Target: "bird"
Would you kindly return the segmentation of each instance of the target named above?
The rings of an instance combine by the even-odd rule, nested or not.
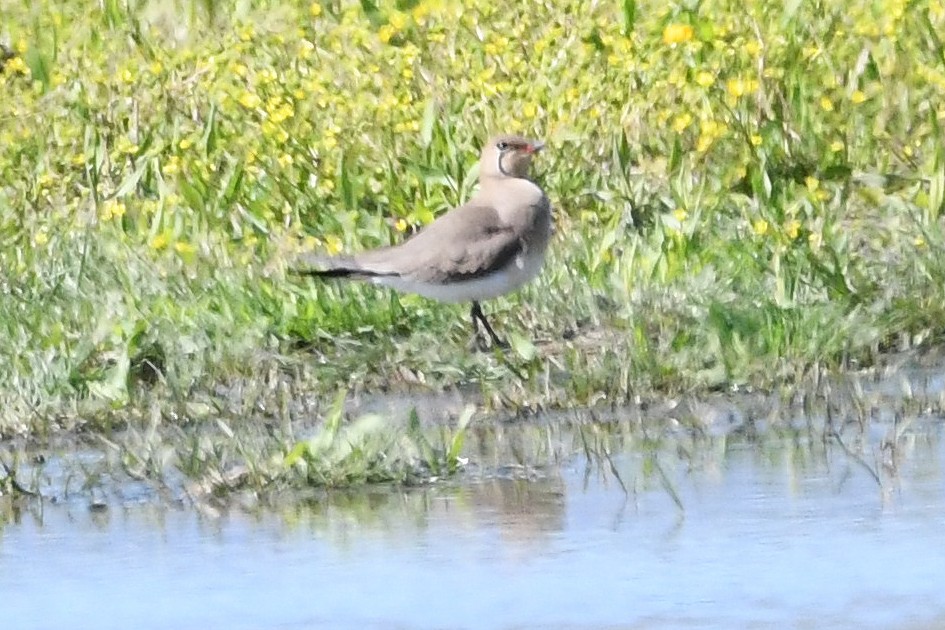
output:
[[[470,314],[474,336],[482,350],[486,347],[479,328],[480,323],[496,347],[508,347],[507,343],[498,336],[483,312],[480,302],[515,291],[537,276],[543,266],[552,233],[552,211],[550,201],[542,189],[528,177],[533,159],[544,147],[544,143],[517,135],[503,134],[490,138],[480,151],[478,191],[465,203],[444,213],[404,242],[354,254],[332,256],[306,255],[306,268],[294,270],[304,276],[361,280],[448,303],[471,302]]]

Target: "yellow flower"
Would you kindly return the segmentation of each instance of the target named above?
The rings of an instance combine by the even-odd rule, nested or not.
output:
[[[820,106],[825,112],[830,112],[834,110],[834,105],[831,99],[827,96],[823,96],[820,100]]]
[[[112,219],[118,220],[125,214],[126,210],[125,204],[122,201],[112,198],[103,203],[100,209],[99,216],[102,221],[108,221]]]
[[[805,179],[805,185],[809,191],[814,192],[819,188],[820,182],[816,177],[812,176],[807,176]]]
[[[342,249],[343,244],[341,239],[336,235],[328,235],[325,239],[326,249],[330,255],[335,255],[339,253]]]
[[[752,56],[756,56],[761,50],[761,44],[757,40],[753,39],[745,43],[744,49],[747,53]]]
[[[266,120],[262,125],[262,134],[268,138],[274,139],[280,144],[288,141],[289,135],[287,131],[281,126],[275,123],[270,120]]]
[[[753,222],[752,228],[755,234],[759,236],[763,236],[768,233],[770,227],[768,221],[762,219],[758,219]]]
[[[697,152],[705,152],[713,144],[715,140],[725,135],[727,128],[725,124],[712,119],[702,120],[700,127],[700,135],[697,142]]]
[[[279,124],[294,116],[295,112],[293,106],[288,103],[283,103],[275,107],[271,105],[267,105],[267,110],[273,123]]]
[[[807,45],[802,50],[802,54],[804,58],[809,60],[819,55],[822,51],[818,46],[814,45]]]
[[[52,184],[56,182],[56,178],[52,174],[48,172],[44,172],[37,180],[37,185],[42,189],[48,189]]]
[[[193,144],[192,138],[185,137],[179,141],[178,145],[179,149],[185,151],[189,149]]]
[[[703,133],[698,138],[696,150],[701,153],[702,153],[708,150],[711,146],[715,139],[713,136]]]
[[[721,136],[724,132],[726,128],[724,124],[712,119],[708,119],[701,122],[701,131],[708,135]]]
[[[715,78],[713,74],[707,71],[700,71],[695,78],[696,83],[702,87],[709,87],[715,82]]]
[[[727,81],[726,86],[727,91],[732,97],[738,98],[744,95],[746,90],[746,83],[742,79],[736,78]]]
[[[176,174],[180,172],[181,168],[181,163],[180,159],[177,155],[173,155],[168,158],[167,162],[163,165],[162,171],[164,175],[171,176]]]
[[[387,44],[393,37],[396,33],[396,29],[395,29],[389,24],[381,26],[378,32],[378,37],[382,43]]]
[[[921,248],[925,247],[926,243],[925,239],[923,237],[919,236],[914,239],[914,244],[917,248]],[[38,241],[38,236],[40,235],[37,235],[37,243]]]
[[[320,178],[317,189],[321,193],[326,195],[332,193],[335,189],[335,184],[332,179],[324,178]]]
[[[490,85],[490,80],[494,75],[496,71],[496,66],[490,66],[479,71],[475,76],[473,83],[476,87],[485,88]],[[570,93],[570,91],[565,93],[567,97]],[[573,103],[573,99],[568,101]]]
[[[688,213],[685,209],[681,208],[677,208],[673,211],[673,215],[676,220],[681,223],[685,221],[688,217]]]
[[[151,248],[157,251],[160,251],[167,247],[168,243],[168,236],[166,232],[162,232],[153,238],[150,243]]]
[[[666,26],[663,33],[663,42],[668,45],[673,45],[690,41],[694,34],[693,27],[687,24],[673,23]]]
[[[762,136],[758,134],[751,134],[750,139],[751,144],[754,146],[759,146],[762,144],[763,140]]]
[[[537,113],[537,106],[533,103],[526,103],[523,108],[523,113],[526,118],[534,118]]]
[[[692,116],[689,112],[685,112],[678,115],[673,119],[672,126],[673,130],[677,133],[680,133],[686,129],[692,123]]]
[[[400,218],[395,222],[394,226],[396,231],[403,233],[408,229],[408,224],[404,218]]]
[[[196,247],[192,244],[185,241],[178,241],[174,243],[174,249],[183,260],[190,261],[193,259],[196,252]]]
[[[286,168],[292,164],[293,164],[294,160],[293,155],[286,153],[282,153],[277,159],[278,163],[282,168]]]
[[[850,100],[855,104],[859,104],[867,100],[865,93],[860,90],[855,90],[851,95]]]
[[[128,138],[122,137],[118,143],[117,150],[121,153],[128,154],[128,155],[137,153],[140,147],[135,143],[131,142]]]
[[[261,99],[256,93],[245,91],[239,96],[238,102],[246,108],[251,109],[257,108],[261,103]]]
[[[842,151],[844,148],[844,144],[841,140],[836,140],[831,143],[830,148],[831,151],[836,153]]]
[[[791,219],[786,223],[784,228],[785,232],[788,236],[792,240],[798,237],[801,225],[800,221],[796,219]]]
[[[5,65],[3,67],[3,71],[12,74],[17,74],[26,75],[30,73],[30,71],[28,67],[21,57],[15,56],[6,61]]]
[[[425,19],[428,14],[430,14],[432,8],[429,3],[421,1],[413,8],[411,12],[412,16],[416,21],[421,22]]]
[[[315,45],[308,40],[304,39],[299,42],[297,49],[297,55],[302,59],[307,59],[311,56],[315,49]]]
[[[155,60],[149,64],[149,70],[151,74],[156,76],[161,74],[163,70],[163,66],[160,61]]]
[[[407,15],[404,13],[398,11],[394,11],[390,16],[388,21],[391,26],[397,31],[403,30],[407,24]]]
[[[313,2],[309,7],[309,13],[312,18],[318,18],[322,13],[322,8],[319,2]]]
[[[47,244],[49,240],[49,236],[46,228],[41,228],[35,235],[33,240],[36,245],[41,247]]]

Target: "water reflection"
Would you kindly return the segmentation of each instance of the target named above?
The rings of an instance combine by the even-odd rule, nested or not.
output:
[[[628,418],[480,427],[470,437],[466,451],[473,463],[464,479],[413,489],[386,487],[272,497],[265,503],[236,501],[214,512],[195,511],[174,502],[111,502],[106,510],[90,510],[86,499],[68,499],[58,505],[0,500],[0,593],[5,628],[92,627],[100,628],[519,627],[743,628],[752,627],[929,628],[945,624],[945,443],[940,422],[919,419],[884,425],[847,422],[810,428],[805,424],[762,438],[750,431],[699,432],[682,418],[678,430],[652,430]],[[747,413],[741,428],[757,422]]]

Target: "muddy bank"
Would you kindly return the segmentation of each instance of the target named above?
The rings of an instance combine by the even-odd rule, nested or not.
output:
[[[163,409],[154,408],[150,417],[128,417],[109,426],[56,432],[45,438],[16,438],[0,442],[0,489],[6,497],[57,502],[77,500],[94,509],[120,504],[156,501],[218,509],[231,501],[251,507],[283,494],[300,496],[374,482],[411,486],[435,483],[451,477],[461,482],[491,478],[540,478],[546,470],[579,454],[607,469],[609,454],[630,447],[697,455],[702,450],[727,449],[739,444],[760,448],[789,438],[810,449],[839,448],[870,471],[879,483],[884,472],[894,472],[909,441],[940,424],[945,406],[945,367],[927,357],[903,357],[881,370],[827,378],[812,375],[806,384],[773,392],[732,391],[621,403],[602,400],[592,407],[550,410],[535,409],[491,410],[480,388],[472,385],[440,391],[423,391],[415,384],[387,392],[355,391],[332,403],[317,395],[291,392],[288,380],[245,383],[218,388],[213,402],[190,400],[172,412],[193,415],[185,421],[165,422]],[[292,452],[301,452],[306,471],[300,474]]]

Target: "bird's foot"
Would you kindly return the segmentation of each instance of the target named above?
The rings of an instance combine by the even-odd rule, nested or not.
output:
[[[488,352],[496,348],[504,351],[510,349],[510,344],[506,341],[497,337],[491,338],[481,333],[481,331],[476,331],[469,343],[469,350],[481,352]]]
[[[504,350],[510,347],[508,343],[500,338],[495,332],[484,315],[478,302],[473,302],[470,314],[474,331],[474,342],[480,351],[484,352],[490,349],[490,345],[488,345],[485,338],[482,334],[481,324],[491,341],[491,347]]]

